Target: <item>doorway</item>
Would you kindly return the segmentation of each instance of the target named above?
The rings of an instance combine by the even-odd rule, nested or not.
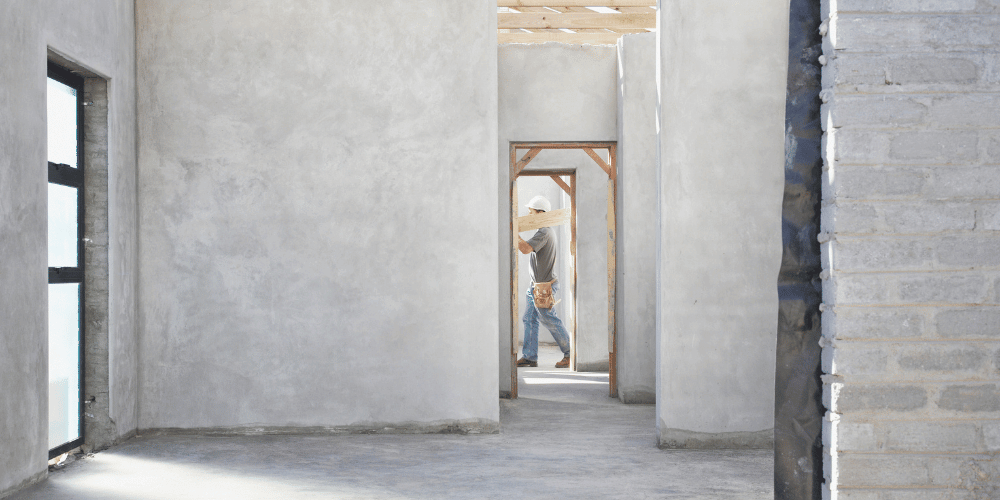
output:
[[[607,317],[609,396],[617,399],[617,366],[615,314],[616,294],[616,239],[617,213],[615,205],[617,188],[617,142],[509,142],[509,144],[510,172],[509,196],[511,211],[511,228],[512,242],[518,241],[519,234],[523,229],[519,220],[519,209],[517,181],[521,177],[549,177],[569,196],[570,256],[571,273],[568,291],[574,302],[571,307],[574,312],[569,327],[572,348],[570,370],[577,370],[577,338],[578,326],[575,303],[577,294],[577,174],[576,169],[549,168],[527,169],[529,163],[545,150],[580,150],[587,154],[607,177],[607,262],[608,306]],[[520,289],[518,285],[519,263],[519,252],[513,244],[510,249],[511,344],[510,355],[511,385],[510,398],[518,397],[518,376],[516,364],[518,349],[520,314]]]

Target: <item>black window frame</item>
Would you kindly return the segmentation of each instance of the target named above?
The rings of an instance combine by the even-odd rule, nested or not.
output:
[[[85,317],[84,250],[84,202],[85,198],[84,169],[84,78],[50,61],[47,68],[47,77],[76,89],[77,119],[77,163],[76,168],[63,164],[48,162],[48,183],[77,188],[77,267],[48,267],[48,284],[63,284],[72,283],[79,284],[78,316],[79,320],[79,345],[78,362],[79,377],[78,414],[79,437],[49,450],[49,459],[53,458],[83,445],[85,428],[84,421],[85,410],[84,389],[85,384],[84,375],[85,356],[84,335]]]

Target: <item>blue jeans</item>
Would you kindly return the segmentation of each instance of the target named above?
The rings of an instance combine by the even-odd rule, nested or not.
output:
[[[527,292],[528,301],[524,315],[522,319],[524,326],[523,357],[528,360],[537,361],[538,353],[538,330],[540,321],[550,331],[565,356],[569,356],[570,352],[569,336],[560,319],[558,318],[554,307],[549,309],[540,309],[534,306],[533,288],[529,288]],[[554,283],[552,287],[554,296],[558,288],[558,285]]]

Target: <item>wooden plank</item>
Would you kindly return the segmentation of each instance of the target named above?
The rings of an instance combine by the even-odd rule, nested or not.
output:
[[[609,383],[610,397],[617,398],[618,394],[617,382],[616,317],[616,229],[617,223],[616,202],[616,180],[613,175],[608,179],[607,214],[608,246],[607,251],[608,277],[608,329],[609,351]],[[616,147],[611,147],[609,151],[610,168],[613,173],[616,162]]]
[[[522,7],[564,6],[585,7],[592,6],[623,7],[655,7],[657,2],[654,0],[602,0],[598,1],[590,0],[498,0],[496,4],[500,7]]]
[[[523,216],[517,218],[518,232],[524,232],[538,229],[544,227],[552,227],[567,224],[570,218],[570,209],[560,209],[542,213]]]
[[[581,149],[585,148],[598,149],[608,149],[616,144],[616,142],[602,141],[569,142],[565,141],[559,141],[543,142],[539,141],[523,142],[511,141],[511,143],[517,150],[522,150],[534,148],[555,149]]]
[[[571,333],[572,341],[571,364],[570,369],[574,371],[576,370],[577,337],[578,311],[576,307],[577,303],[577,218],[576,191],[576,174],[570,176],[570,194],[571,216],[570,220],[571,236],[570,244],[571,266],[570,286],[572,293],[573,301],[572,305],[573,311],[571,326]]]
[[[606,173],[609,177],[609,179],[614,180],[616,176],[614,171],[609,164],[604,161],[593,149],[589,148],[584,148],[584,150]]]
[[[610,29],[621,28],[656,28],[656,15],[652,12],[647,14],[633,13],[626,14],[572,13],[554,13],[498,13],[498,29],[547,29],[562,28],[571,29],[604,28]]]
[[[516,399],[518,395],[518,375],[516,366],[519,317],[518,285],[519,269],[518,230],[517,221],[518,209],[518,196],[516,186],[516,174],[510,178],[511,224],[512,246],[510,250],[511,310],[511,349],[510,353],[511,379],[511,399]],[[510,147],[510,167],[514,169],[517,162],[517,152],[513,143]]]
[[[514,178],[541,152],[542,148],[538,147],[534,147],[529,150],[527,154],[518,162],[517,162],[514,173]]]
[[[614,45],[622,35],[614,33],[594,34],[558,32],[560,33],[545,32],[547,33],[498,33],[498,44],[533,44],[553,42],[582,45]]]
[[[575,174],[575,170],[563,168],[540,168],[538,169],[524,169],[519,175],[519,177],[541,177],[562,176]]]
[[[551,177],[554,182],[562,188],[565,193],[570,194],[570,186],[563,181],[559,176],[553,175],[549,177]]]

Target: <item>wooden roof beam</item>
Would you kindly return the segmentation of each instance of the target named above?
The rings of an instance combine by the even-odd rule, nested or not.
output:
[[[617,7],[656,7],[656,0],[548,0],[498,0],[498,7],[543,7],[547,6],[554,7],[575,7],[604,6],[612,8]]]
[[[656,15],[652,12],[648,14],[613,14],[553,13],[549,14],[543,13],[498,14],[498,29],[610,29],[633,29],[656,28]]]
[[[534,43],[557,42],[572,44],[614,45],[622,35],[613,33],[604,34],[590,33],[549,33],[512,33],[508,34],[502,33],[498,33],[498,44],[523,43]]]

